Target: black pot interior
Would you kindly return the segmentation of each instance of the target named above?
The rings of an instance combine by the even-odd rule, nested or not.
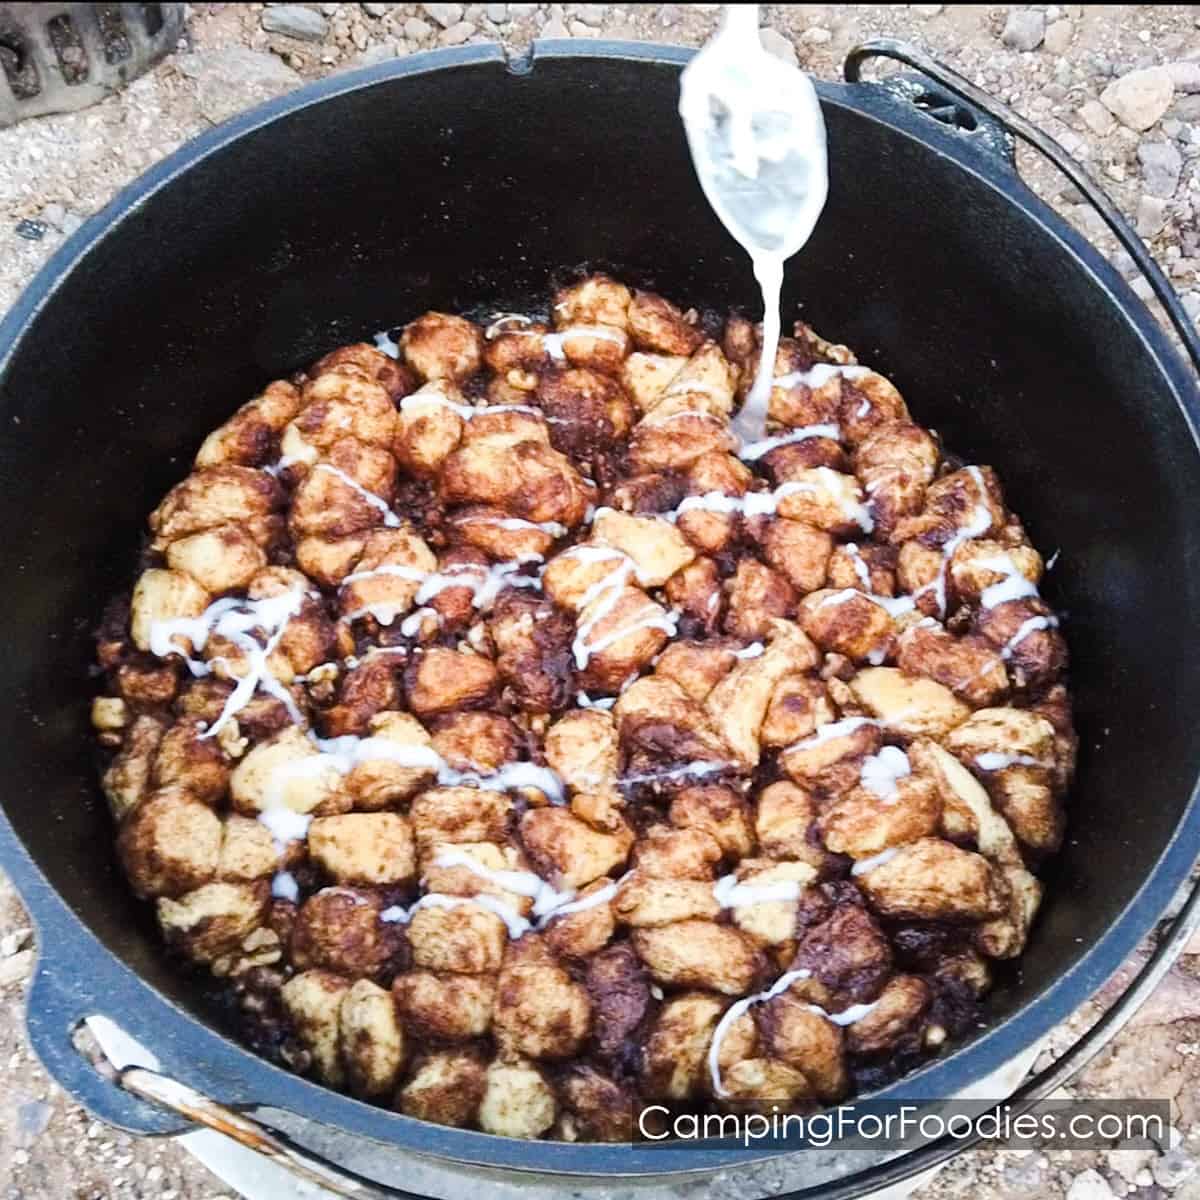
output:
[[[519,308],[544,299],[550,276],[581,263],[603,263],[682,302],[757,309],[748,263],[714,220],[696,186],[675,112],[677,67],[666,63],[546,57],[520,75],[496,59],[379,81],[308,105],[211,153],[122,218],[49,296],[3,374],[0,478],[9,638],[0,668],[4,696],[3,805],[20,839],[80,919],[127,965],[204,1020],[213,1014],[165,963],[147,913],[130,899],[110,855],[111,833],[89,747],[91,631],[109,594],[130,581],[148,510],[185,472],[202,436],[263,384],[337,346],[432,309]],[[1047,593],[1066,613],[1083,750],[1068,839],[1022,968],[990,1000],[995,1019],[1014,1013],[1046,991],[1119,916],[1149,875],[1181,818],[1198,766],[1192,730],[1200,683],[1185,650],[1196,629],[1199,534],[1188,509],[1200,490],[1196,451],[1169,384],[1134,325],[1069,250],[994,189],[927,145],[890,128],[836,89],[826,94],[832,165],[831,199],[810,245],[789,270],[786,303],[898,382],[915,415],[970,461],[994,464],[1039,548],[1062,551]]]

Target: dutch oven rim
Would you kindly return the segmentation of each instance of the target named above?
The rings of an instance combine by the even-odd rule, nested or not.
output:
[[[71,1045],[71,1030],[84,1016],[103,1012],[162,1055],[177,1054],[167,1068],[194,1086],[237,1104],[285,1109],[303,1118],[410,1152],[453,1162],[556,1174],[617,1177],[707,1171],[777,1158],[785,1151],[680,1151],[615,1144],[527,1141],[426,1123],[355,1099],[284,1070],[248,1050],[156,989],[111,951],[51,885],[0,808],[0,864],[11,874],[37,928],[39,957],[27,997],[29,1038],[48,1069],[72,1096],[113,1124],[145,1134],[181,1132],[185,1127],[102,1080]],[[41,310],[95,244],[119,232],[127,218],[197,164],[242,138],[312,105],[400,78],[473,65],[498,65],[523,76],[547,59],[613,59],[681,67],[694,53],[692,48],[627,41],[536,40],[526,59],[510,59],[497,43],[430,51],[321,79],[245,112],[191,139],[117,193],[50,257],[0,323],[0,383]],[[1103,934],[1039,995],[955,1049],[868,1096],[872,1100],[902,1098],[919,1102],[943,1098],[950,1089],[936,1086],[968,1065],[972,1081],[982,1080],[1082,1005],[1118,969],[1164,914],[1194,865],[1200,840],[1200,776],[1176,827],[1141,886]],[[1033,193],[999,156],[910,108],[874,84],[817,82],[821,103],[851,110],[945,158],[1014,205],[1023,217],[1066,249],[1131,326],[1168,383],[1197,448],[1200,403],[1191,374],[1150,312],[1097,250]],[[62,975],[79,961],[86,961],[106,987],[82,988]],[[147,1034],[166,1028],[171,1035],[157,1039]],[[841,1178],[836,1186],[848,1185],[858,1173]],[[175,1039],[191,1043],[184,1053]]]

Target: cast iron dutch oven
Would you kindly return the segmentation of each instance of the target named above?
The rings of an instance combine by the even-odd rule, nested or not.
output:
[[[522,309],[564,265],[596,264],[691,303],[758,310],[749,265],[702,201],[676,114],[678,71],[690,52],[640,44],[545,42],[520,63],[489,46],[426,54],[330,79],[249,113],[190,143],[124,192],[62,247],[0,327],[0,479],[7,644],[0,666],[3,711],[0,855],[38,923],[40,958],[29,993],[28,1033],[51,1074],[101,1118],[139,1133],[177,1132],[185,1123],[98,1076],[72,1046],[71,1029],[88,1014],[105,1013],[156,1053],[165,1072],[233,1105],[269,1104],[348,1134],[460,1162],[597,1176],[696,1169],[695,1154],[660,1148],[522,1142],[418,1122],[332,1092],[264,1062],[221,1033],[213,1011],[164,959],[154,928],[113,865],[110,822],[96,785],[88,725],[93,626],[107,597],[131,578],[146,514],[185,470],[202,436],[261,386],[336,347],[431,309]],[[987,118],[988,99],[913,51],[882,43],[869,48],[923,68],[915,83],[821,85],[831,151],[830,200],[809,246],[788,268],[785,304],[895,380],[920,421],[973,461],[994,464],[1037,546],[1061,552],[1047,594],[1066,614],[1082,748],[1068,836],[1021,968],[989,997],[985,1025],[940,1058],[879,1094],[923,1100],[960,1093],[1063,1019],[1106,980],[1165,911],[1200,848],[1197,639],[1200,590],[1198,400],[1194,379],[1146,308],[1101,257],[1018,181],[1009,134]],[[874,1173],[854,1170],[822,1195],[857,1195],[949,1153],[937,1145]],[[1178,926],[1143,981],[1144,992],[1187,931]],[[1152,277],[1181,328],[1187,323],[1158,273]],[[745,1161],[765,1151],[728,1151],[704,1165]]]

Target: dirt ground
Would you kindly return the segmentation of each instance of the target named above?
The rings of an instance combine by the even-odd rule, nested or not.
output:
[[[320,4],[297,16],[294,5],[200,4],[189,6],[186,31],[175,54],[124,91],[83,112],[31,120],[0,133],[0,313],[6,309],[53,250],[123,185],[192,136],[251,104],[326,74],[437,46],[496,40],[523,47],[534,37],[625,37],[695,45],[705,38],[720,17],[718,5]],[[867,37],[890,34],[922,43],[977,84],[1004,98],[1084,161],[1133,220],[1196,318],[1200,305],[1200,6],[1115,6],[771,5],[764,8],[769,47],[823,78],[837,78],[846,50]],[[1177,1141],[1157,1151],[1022,1153],[986,1149],[961,1155],[917,1195],[995,1200],[1027,1195],[1072,1200],[1200,1200],[1200,939],[1196,940],[1148,1006],[1071,1090],[1077,1095],[1170,1098]],[[52,1084],[31,1055],[24,1038],[22,992],[36,953],[30,922],[12,888],[0,877],[0,1200],[133,1200],[217,1200],[230,1192],[171,1141],[137,1141],[95,1123]],[[1098,243],[1130,278],[1134,271],[1072,189],[1042,164],[1022,157],[1022,170],[1030,184]],[[1100,1013],[1113,985],[1053,1033],[1043,1059],[1062,1050]],[[1124,78],[1151,68],[1141,89]],[[304,29],[311,41],[280,32]]]

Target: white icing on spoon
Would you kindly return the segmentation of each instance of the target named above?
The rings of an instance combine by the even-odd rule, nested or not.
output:
[[[785,261],[805,245],[825,204],[828,188],[826,137],[819,101],[811,81],[799,70],[764,50],[759,39],[758,5],[729,5],[721,31],[696,55],[682,73],[679,109],[702,190],[727,230],[748,253],[764,299],[763,337],[759,368],[748,397],[731,428],[745,443],[763,438],[780,332],[780,299]]]

